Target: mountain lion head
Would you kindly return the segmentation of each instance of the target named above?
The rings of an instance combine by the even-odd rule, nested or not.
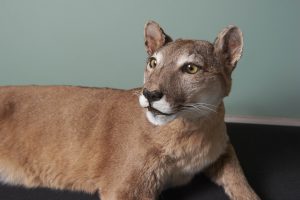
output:
[[[173,41],[156,22],[150,21],[145,26],[144,33],[146,50],[149,55],[145,69],[144,76],[144,85],[139,99],[140,105],[146,109],[146,115],[148,120],[153,124],[158,125],[162,125],[176,118],[181,117],[191,120],[206,116],[211,113],[217,112],[217,109],[222,102],[223,98],[229,94],[231,86],[231,74],[241,56],[243,47],[243,38],[242,33],[238,27],[234,26],[229,26],[222,30],[217,37],[214,43],[201,40],[190,40],[180,39]]]

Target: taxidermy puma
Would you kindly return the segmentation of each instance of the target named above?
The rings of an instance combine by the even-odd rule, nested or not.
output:
[[[222,186],[231,200],[258,200],[259,198],[247,183],[232,146],[227,135],[224,120],[224,107],[223,98],[229,94],[231,86],[231,74],[242,54],[243,41],[242,34],[238,27],[230,26],[221,31],[214,43],[200,40],[172,40],[157,23],[150,21],[145,26],[144,34],[146,51],[149,55],[145,69],[143,87],[138,89],[124,90],[62,86],[22,86],[0,87],[0,182],[28,187],[44,187],[75,190],[93,193],[98,191],[101,200],[155,200],[164,188],[187,184],[195,174],[202,171],[216,183]]]

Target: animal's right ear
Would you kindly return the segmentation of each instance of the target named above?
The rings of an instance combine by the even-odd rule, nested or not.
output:
[[[153,21],[150,21],[146,23],[144,29],[144,35],[145,47],[148,54],[151,55],[158,49],[163,46],[167,43],[172,41],[172,38],[166,34],[165,34],[163,30],[159,25],[159,24]]]

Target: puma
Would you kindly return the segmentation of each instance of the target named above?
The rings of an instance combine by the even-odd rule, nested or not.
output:
[[[248,184],[237,159],[236,155],[227,135],[224,120],[224,107],[223,98],[229,94],[231,86],[231,74],[242,54],[243,38],[240,29],[235,26],[229,26],[220,32],[214,43],[200,40],[188,40],[180,39],[173,41],[156,22],[151,21],[145,24],[144,34],[146,50],[149,56],[145,69],[143,88],[125,90],[64,86],[0,86],[0,181],[7,184],[20,185],[27,187],[44,187],[75,190],[92,193],[97,192],[102,200],[155,200],[163,189],[188,183],[195,174],[202,171],[217,184],[222,186],[231,200],[258,200],[259,198]]]

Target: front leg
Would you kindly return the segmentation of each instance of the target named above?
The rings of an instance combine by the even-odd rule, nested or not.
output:
[[[225,153],[214,163],[204,172],[211,178],[211,180],[224,188],[225,192],[230,198],[232,200],[260,200],[260,199],[253,190],[248,183],[245,177],[240,165],[233,147],[230,143],[227,148]]]

